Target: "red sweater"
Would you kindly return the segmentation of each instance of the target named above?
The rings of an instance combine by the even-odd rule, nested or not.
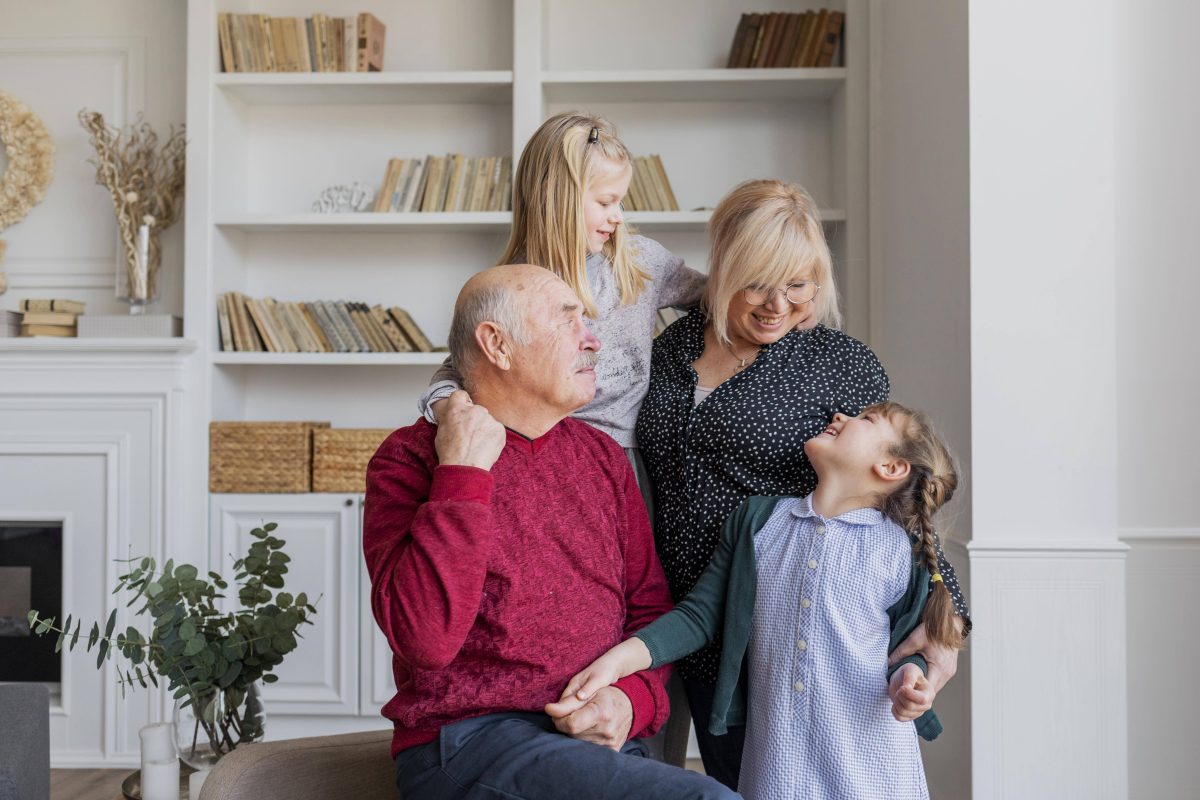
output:
[[[372,611],[392,647],[396,694],[381,712],[395,724],[392,752],[433,740],[442,726],[464,718],[502,711],[542,711],[544,705],[557,699],[570,677],[608,649],[672,608],[670,597],[655,550],[647,514],[625,453],[609,436],[569,417],[533,442],[510,431],[504,451],[490,471],[469,467],[436,465],[435,427],[423,420],[392,433],[368,464],[363,546],[370,578]],[[631,736],[653,734],[667,717],[666,668],[629,676],[616,684],[632,700]]]

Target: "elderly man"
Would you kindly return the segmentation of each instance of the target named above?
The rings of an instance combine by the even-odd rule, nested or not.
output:
[[[645,758],[645,748],[631,738],[654,733],[668,715],[664,670],[634,674],[597,694],[590,704],[557,720],[543,713],[573,674],[602,652],[669,609],[670,599],[632,470],[621,448],[608,436],[567,416],[593,398],[599,341],[585,328],[581,304],[564,282],[540,266],[518,265],[493,268],[472,278],[459,294],[449,344],[468,391],[452,395],[437,428],[422,420],[389,436],[369,465],[363,547],[372,583],[372,609],[392,648],[397,694],[382,710],[395,724],[393,743],[398,788],[404,798],[711,798],[737,796],[714,780]]]

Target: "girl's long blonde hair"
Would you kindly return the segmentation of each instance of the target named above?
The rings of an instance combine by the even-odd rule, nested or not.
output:
[[[728,332],[729,303],[738,292],[751,285],[778,287],[791,279],[805,274],[821,286],[812,301],[816,322],[835,328],[840,327],[841,319],[831,257],[815,203],[803,188],[795,184],[773,179],[757,179],[743,182],[731,190],[714,210],[709,223],[709,278],[700,307],[711,321],[718,341],[730,343]]]
[[[879,511],[906,530],[914,540],[914,550],[934,578],[922,617],[928,638],[939,645],[957,649],[963,647],[963,640],[953,623],[955,612],[949,591],[940,576],[935,540],[934,516],[937,510],[951,499],[958,483],[958,474],[951,454],[926,415],[893,402],[883,402],[864,409],[862,415],[873,413],[886,417],[900,434],[900,440],[891,447],[890,456],[907,461],[910,467],[909,476],[897,489],[879,499]]]
[[[587,237],[583,201],[602,159],[617,164],[632,164],[630,153],[618,137],[612,124],[602,117],[567,112],[552,116],[543,123],[525,146],[514,174],[513,189],[513,226],[507,246],[498,264],[509,264],[519,260],[547,268],[564,280],[581,300],[588,315],[595,318],[597,311],[586,275]],[[650,276],[635,262],[628,246],[630,231],[621,223],[604,246],[603,253],[613,267],[623,306],[635,303]],[[596,142],[588,142],[593,128],[597,133]]]

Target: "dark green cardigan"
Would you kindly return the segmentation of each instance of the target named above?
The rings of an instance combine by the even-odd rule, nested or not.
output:
[[[743,725],[746,718],[746,691],[743,663],[747,650],[757,590],[757,569],[753,541],[756,534],[767,522],[779,501],[788,498],[755,496],[745,500],[725,521],[714,557],[689,595],[670,612],[635,634],[647,646],[656,667],[676,660],[711,643],[719,631],[724,635],[709,730],[714,735],[726,734],[728,725]],[[891,631],[889,653],[919,625],[930,587],[930,574],[914,555],[908,590],[888,611]],[[941,733],[942,725],[931,709],[915,721],[919,736],[931,741]],[[926,674],[929,667],[920,654],[908,657],[888,670],[888,678],[904,663],[916,663]]]

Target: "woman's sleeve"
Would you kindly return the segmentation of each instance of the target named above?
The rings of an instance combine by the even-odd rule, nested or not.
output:
[[[437,420],[433,413],[431,406],[436,401],[447,398],[455,391],[462,388],[462,377],[453,364],[451,357],[447,356],[432,378],[429,386],[418,400],[418,411],[430,424],[437,424]]]
[[[651,239],[640,237],[641,250],[644,263],[652,264],[652,272],[657,284],[656,308],[678,307],[687,308],[697,305],[702,295],[708,276],[687,266],[684,259],[669,251],[659,243]]]

